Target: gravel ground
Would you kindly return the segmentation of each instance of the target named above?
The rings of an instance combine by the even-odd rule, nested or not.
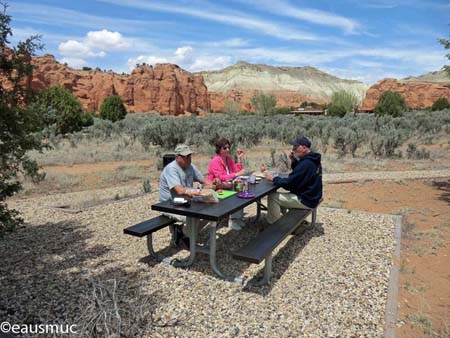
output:
[[[148,208],[156,199],[156,193],[88,208],[76,215],[48,207],[63,204],[78,204],[87,199],[92,199],[93,191],[49,196],[14,201],[11,206],[22,211],[27,224],[0,243],[0,317],[12,323],[78,323],[87,303],[85,298],[92,290],[92,281],[105,285],[114,278],[120,284],[116,292],[130,303],[135,295],[129,287],[143,286],[139,297],[149,296],[154,325],[149,325],[147,336],[212,337],[277,337],[302,336],[307,337],[382,336],[390,267],[395,244],[393,236],[394,221],[391,216],[324,208],[319,209],[317,227],[301,236],[288,238],[274,259],[272,284],[264,287],[245,287],[221,280],[212,273],[206,255],[200,254],[193,266],[188,270],[157,263],[148,257],[145,240],[123,235],[123,228],[157,215]],[[261,276],[263,266],[234,261],[229,255],[256,234],[256,227],[249,227],[238,233],[225,228],[219,229],[218,250],[219,264],[225,273],[248,277]],[[168,249],[169,231],[165,229],[155,235],[155,248],[173,256],[185,256],[187,252]],[[107,189],[95,192],[98,201],[113,196],[120,190]],[[121,188],[120,192],[135,193],[131,188]],[[248,208],[249,216],[255,213],[255,208]]]

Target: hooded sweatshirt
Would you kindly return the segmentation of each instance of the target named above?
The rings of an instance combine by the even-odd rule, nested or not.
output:
[[[275,185],[283,188],[298,196],[302,204],[310,208],[316,208],[322,196],[322,176],[321,155],[318,153],[310,152],[301,159],[292,163],[292,171],[287,178],[274,177],[273,182]]]

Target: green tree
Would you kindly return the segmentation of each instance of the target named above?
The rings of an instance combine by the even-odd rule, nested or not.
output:
[[[124,119],[127,113],[127,112],[122,99],[120,96],[107,96],[103,102],[100,108],[100,118],[105,119],[115,122]]]
[[[344,90],[339,90],[341,91],[335,92],[333,93],[331,99],[331,105],[333,106],[337,106],[345,108],[345,112],[351,112],[356,105],[357,105],[358,101],[357,97],[353,94]]]
[[[399,93],[391,91],[385,91],[380,97],[375,107],[374,111],[376,115],[389,115],[395,117],[401,116],[402,112],[406,111],[408,108],[403,97]]]
[[[241,109],[241,103],[242,102],[231,99],[225,99],[224,104],[223,112],[227,113],[232,114],[240,113]]]
[[[444,46],[445,49],[450,49],[450,40],[446,39],[438,39],[439,43]],[[447,73],[448,77],[450,77],[450,66],[448,65],[444,66],[444,68]],[[450,61],[450,53],[445,55]]]
[[[61,86],[52,86],[40,91],[36,96],[33,101],[32,107],[42,116],[44,126],[53,129],[56,134],[65,134],[81,130],[83,126],[89,125],[92,120],[88,119],[82,108],[80,101],[67,89]]]
[[[10,47],[9,36],[13,35],[10,26],[11,17],[6,14],[7,4],[0,4],[3,8],[0,14],[0,143],[0,238],[6,231],[12,231],[23,221],[16,210],[8,209],[6,199],[19,191],[22,187],[19,178],[20,173],[28,174],[35,178],[39,177],[37,164],[29,160],[26,154],[29,150],[42,148],[42,143],[36,133],[40,127],[39,115],[27,107],[32,95],[31,89],[26,86],[26,79],[30,77],[32,73],[31,57],[35,51],[44,48],[40,43],[40,35],[32,36],[23,42],[19,42],[16,47]]]
[[[448,100],[445,98],[438,98],[433,104],[431,108],[432,111],[435,111],[442,110],[450,108],[450,104]]]
[[[252,104],[254,108],[256,113],[262,115],[273,115],[275,111],[276,102],[276,98],[272,95],[267,95],[263,93],[259,93],[261,94],[256,94],[252,99]]]
[[[343,106],[342,105],[338,105],[330,104],[328,108],[328,115],[333,116],[343,117],[346,115],[347,111],[347,109]]]

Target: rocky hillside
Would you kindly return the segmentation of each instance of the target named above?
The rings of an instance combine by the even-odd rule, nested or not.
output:
[[[325,102],[330,101],[332,93],[341,90],[345,90],[354,94],[362,101],[369,85],[357,81],[341,79],[321,71],[312,67],[279,67],[257,64],[252,64],[244,62],[240,62],[236,64],[218,71],[200,72],[210,93],[219,94],[220,97],[231,97],[237,93],[243,96],[250,92],[261,91],[271,93],[283,100],[282,98],[291,95],[295,99],[286,101],[292,101],[298,105],[304,100],[319,102]],[[214,100],[212,100],[212,109],[214,109]]]
[[[403,82],[450,82],[450,79],[447,73],[443,70],[439,70],[439,71],[432,72],[422,75],[415,77],[407,77],[400,80],[398,81]]]
[[[176,115],[201,111],[206,111],[210,109],[209,99],[206,87],[201,76],[190,73],[173,64],[158,64],[154,67],[150,66],[142,66],[136,69],[129,75],[119,75],[112,72],[74,70],[57,62],[52,55],[33,58],[32,62],[34,67],[31,83],[32,90],[39,90],[54,85],[61,85],[68,89],[79,98],[85,109],[91,109],[98,111],[104,99],[111,95],[121,95],[128,111],[135,112],[142,112],[157,111],[163,114]]]
[[[361,108],[362,110],[371,111],[375,108],[379,98],[384,91],[392,91],[397,92],[404,97],[408,107],[415,109],[429,107],[439,98],[446,98],[450,101],[450,82],[438,82],[412,81],[399,81],[395,79],[385,79],[370,87],[367,92]]]

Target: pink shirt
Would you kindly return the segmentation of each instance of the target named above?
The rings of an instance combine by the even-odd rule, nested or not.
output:
[[[236,173],[243,169],[243,165],[240,163],[235,163],[230,155],[226,157],[226,163],[229,170],[229,175],[227,172],[225,164],[220,155],[215,155],[211,160],[208,166],[208,175],[207,177],[209,181],[213,181],[214,178],[218,178],[222,181],[226,181],[232,179],[236,177]]]

